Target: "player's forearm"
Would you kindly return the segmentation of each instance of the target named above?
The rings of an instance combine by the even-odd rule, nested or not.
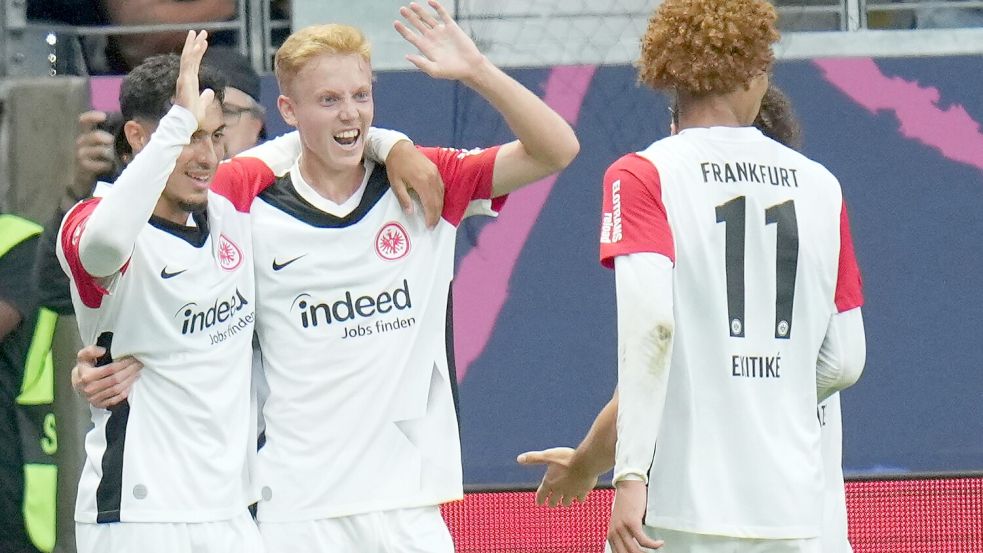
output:
[[[617,438],[614,483],[626,477],[645,479],[653,457],[665,404],[674,334],[672,262],[660,254],[642,253],[616,257],[615,262],[618,316],[618,383]]]
[[[476,91],[484,98],[501,114],[527,154],[542,164],[547,174],[555,173],[569,165],[579,151],[579,143],[573,130],[563,118],[534,94],[485,58],[477,68],[472,77],[464,80],[464,84]]]
[[[123,171],[110,190],[104,196],[87,221],[79,243],[79,256],[83,266],[90,275],[97,277],[106,277],[116,273],[125,263],[131,254],[138,235],[151,217],[167,181],[175,167],[177,158],[197,128],[197,121],[193,114],[185,108],[175,105],[160,121],[157,128],[144,148]]]
[[[856,383],[864,368],[866,356],[866,343],[861,308],[858,307],[832,316],[828,327],[826,336],[819,352],[816,371],[817,397],[820,403],[834,393],[842,390]]]
[[[296,162],[300,155],[302,150],[301,140],[298,131],[292,131],[245,150],[232,158],[249,157],[259,159],[278,177],[285,175]]]
[[[598,476],[610,470],[615,464],[615,452],[617,437],[617,426],[618,394],[616,390],[613,398],[602,408],[584,439],[576,449],[571,460],[571,468],[594,476]]]
[[[367,134],[366,139],[365,156],[369,159],[375,162],[385,164],[393,147],[400,141],[407,141],[413,144],[409,137],[399,131],[370,127]]]

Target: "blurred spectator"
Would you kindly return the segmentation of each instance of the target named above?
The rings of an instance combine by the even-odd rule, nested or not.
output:
[[[204,57],[204,63],[218,69],[226,78],[227,85],[223,105],[226,118],[225,141],[226,148],[225,157],[231,157],[257,144],[261,138],[265,138],[265,110],[260,103],[260,78],[251,65],[248,59],[232,48],[210,46]]]
[[[25,366],[38,312],[34,284],[30,272],[38,241],[39,226],[12,215],[0,215],[0,551],[7,553],[37,553],[28,536],[23,511],[25,495],[24,451],[19,426],[19,417],[16,401],[21,389]]]
[[[33,21],[44,21],[72,25],[119,25],[169,24],[194,23],[230,20],[236,13],[236,0],[29,0],[27,6],[27,17]],[[111,36],[107,38],[96,36],[86,37],[82,42],[90,74],[125,73],[151,55],[179,51],[184,41],[185,31]],[[235,33],[230,32],[210,33],[209,41],[210,45],[235,43]]]
[[[983,26],[983,9],[977,8],[959,8],[960,0],[949,1],[952,7],[946,7],[916,8],[915,13],[915,28],[958,28],[979,27]]]
[[[55,255],[57,235],[62,220],[67,211],[78,202],[90,196],[97,180],[113,182],[130,154],[125,140],[119,141],[121,120],[118,114],[108,114],[97,111],[88,111],[79,116],[80,131],[76,143],[74,180],[65,187],[57,210],[48,221],[42,234],[34,263],[40,305],[48,308],[59,314],[69,315],[74,313],[69,290],[69,282]]]

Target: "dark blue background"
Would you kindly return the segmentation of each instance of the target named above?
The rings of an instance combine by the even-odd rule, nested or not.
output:
[[[812,62],[787,62],[778,64],[774,80],[791,96],[804,126],[806,154],[826,165],[841,181],[850,210],[855,243],[865,282],[868,353],[865,375],[844,397],[844,466],[847,472],[964,471],[983,470],[983,309],[982,218],[978,216],[983,196],[983,171],[945,158],[939,151],[901,135],[894,112],[870,113],[827,82]],[[472,364],[461,386],[461,423],[467,484],[513,484],[537,481],[542,471],[516,466],[514,456],[521,451],[556,445],[576,445],[615,385],[615,313],[612,275],[597,264],[601,177],[606,167],[622,154],[642,148],[667,133],[668,115],[664,98],[636,85],[632,67],[598,67],[576,125],[582,153],[558,180],[520,256],[496,330],[482,357]],[[405,131],[420,145],[489,146],[512,138],[500,118],[470,90],[413,72],[379,73],[375,90],[376,124]],[[978,57],[878,60],[882,72],[942,90],[941,107],[959,103],[978,121],[983,120],[983,75]],[[511,71],[521,81],[540,95],[550,69]],[[470,249],[483,223],[468,222],[460,236],[459,257]],[[272,109],[275,83],[268,78],[263,94]],[[282,122],[270,126],[274,133],[283,129]]]

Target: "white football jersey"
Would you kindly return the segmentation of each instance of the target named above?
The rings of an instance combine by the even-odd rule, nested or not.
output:
[[[259,184],[272,181],[272,172],[254,158],[221,165],[212,184],[228,197],[209,191],[207,213],[194,215],[195,227],[186,227],[153,217],[139,233],[130,259],[119,273],[108,279],[96,279],[86,273],[79,258],[78,242],[99,198],[80,203],[65,216],[57,248],[61,265],[70,278],[72,297],[83,343],[105,345],[114,359],[131,355],[145,365],[127,400],[110,410],[90,408],[94,425],[85,438],[86,459],[80,481],[75,516],[78,522],[196,522],[224,520],[238,516],[255,498],[250,495],[248,451],[255,446],[255,415],[250,419],[250,366],[255,307],[251,230],[247,208]],[[99,185],[97,197],[110,188]]]
[[[619,160],[606,172],[600,258],[609,267],[616,256],[642,252],[660,253],[673,260],[675,334],[665,409],[651,471],[646,524],[680,531],[750,538],[805,538],[819,536],[823,501],[823,469],[820,454],[820,429],[816,419],[816,362],[831,316],[862,304],[860,284],[839,183],[824,167],[748,128],[690,128]]]
[[[338,207],[317,195],[295,169],[259,196],[252,207],[258,298],[258,331],[269,393],[263,409],[266,442],[258,456],[259,519],[264,522],[311,520],[375,511],[433,505],[463,497],[459,436],[454,397],[456,388],[449,307],[457,226],[468,211],[492,212],[491,181],[497,148],[471,151],[424,148],[440,169],[446,189],[443,217],[435,230],[428,230],[421,215],[406,217],[389,185],[384,167],[366,163],[366,179],[350,201]]]
[[[845,489],[842,467],[842,419],[839,393],[835,393],[817,407],[817,416],[822,432],[821,444],[825,481],[823,523],[821,535],[822,551],[826,553],[853,553],[848,538],[848,520]]]

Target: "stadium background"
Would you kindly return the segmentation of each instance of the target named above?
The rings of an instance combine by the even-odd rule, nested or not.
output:
[[[789,93],[804,126],[805,153],[829,167],[843,185],[865,283],[868,362],[862,381],[843,394],[844,468],[847,475],[852,538],[857,552],[983,551],[983,385],[980,299],[983,295],[983,259],[977,253],[983,222],[978,216],[983,188],[983,73],[978,55],[782,59],[775,68],[774,81]],[[466,484],[475,494],[444,509],[460,551],[589,553],[600,550],[611,493],[594,493],[587,504],[564,511],[535,507],[527,490],[537,483],[542,470],[519,467],[513,460],[523,450],[576,444],[615,386],[613,277],[597,264],[601,175],[611,161],[668,133],[666,99],[634,84],[632,31],[643,29],[647,12],[634,0],[613,3],[594,27],[577,18],[590,12],[588,2],[538,2],[545,14],[551,5],[570,17],[529,17],[518,29],[503,24],[502,14],[519,11],[520,2],[502,2],[492,15],[478,9],[480,2],[457,2],[458,13],[482,46],[508,62],[510,73],[540,95],[573,124],[581,141],[581,154],[564,173],[514,194],[498,221],[468,221],[460,235],[455,290],[455,327]],[[486,103],[466,88],[401,69],[398,59],[407,49],[387,50],[388,26],[379,23],[377,39],[376,123],[408,133],[418,144],[476,147],[510,140],[508,129]],[[90,103],[101,110],[115,107],[119,78],[93,78]],[[263,93],[273,135],[286,129],[275,110],[276,82],[266,76]],[[345,13],[357,24],[367,10],[397,1],[355,5]],[[833,17],[832,29],[848,25]]]
[[[924,473],[969,473],[983,471],[983,388],[980,298],[983,294],[983,258],[978,253],[983,221],[978,215],[983,193],[982,77],[979,57],[878,59],[862,58],[782,62],[775,68],[775,82],[789,93],[803,122],[806,154],[824,163],[842,181],[865,283],[868,360],[863,379],[842,396],[844,427],[844,470],[848,476],[909,477]],[[636,85],[633,67],[583,65],[511,70],[512,75],[544,97],[574,125],[582,144],[579,158],[559,176],[514,194],[498,221],[468,221],[460,235],[454,305],[465,479],[471,489],[529,489],[542,471],[518,466],[513,459],[522,451],[556,445],[576,445],[615,387],[615,316],[612,274],[597,265],[601,178],[605,168],[623,153],[640,149],[668,132],[666,99]],[[376,124],[406,131],[418,144],[478,147],[510,140],[507,129],[486,103],[469,90],[413,72],[379,72],[375,88]],[[855,542],[876,519],[911,521],[896,529],[915,546],[930,513],[942,518],[950,506],[918,511],[936,500],[957,503],[969,496],[968,519],[944,531],[957,543],[961,535],[973,548],[952,551],[983,551],[983,491],[978,480],[958,480],[939,491],[931,485],[851,483]],[[572,544],[598,544],[603,532],[608,496],[603,494],[576,514],[548,515],[531,508],[531,497],[491,495],[468,499],[482,514],[466,520],[505,521],[487,537],[499,540],[525,511],[548,531],[538,538],[556,540],[557,515],[590,527],[590,532],[571,532]],[[97,82],[94,100],[111,109],[116,79]],[[268,77],[263,88],[266,105],[275,113],[275,82]],[[903,542],[880,549],[854,544],[858,551],[898,551]],[[876,494],[881,484],[901,500],[896,504]],[[466,512],[452,506],[446,511],[463,525]],[[281,122],[270,126],[274,134],[286,129]]]

